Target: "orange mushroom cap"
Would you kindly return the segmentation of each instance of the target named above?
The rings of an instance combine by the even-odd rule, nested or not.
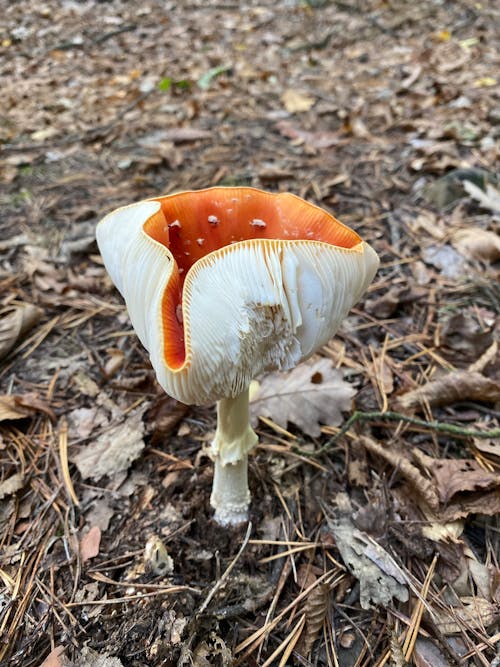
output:
[[[378,256],[358,235],[324,210],[289,193],[272,194],[252,188],[215,188],[185,192],[144,201],[115,210],[100,222],[97,229],[97,240],[107,270],[125,300],[133,326],[147,350],[160,383],[169,394],[186,403],[204,403],[238,395],[256,375],[268,370],[287,370],[308,357],[333,336],[348,311],[359,299],[373,278],[378,266]]]

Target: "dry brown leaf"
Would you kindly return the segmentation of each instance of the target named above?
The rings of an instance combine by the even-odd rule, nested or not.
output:
[[[97,481],[106,475],[111,475],[127,469],[133,460],[139,456],[144,446],[143,436],[144,432],[144,425],[142,421],[142,416],[148,407],[149,403],[145,403],[129,413],[123,422],[102,433],[98,438],[83,447],[79,447],[77,452],[71,452],[70,459],[75,462],[80,473],[84,479],[90,478]]]
[[[475,400],[493,402],[500,400],[500,383],[477,372],[471,372],[467,370],[452,371],[440,379],[430,381],[425,385],[398,397],[397,402],[402,409],[410,409],[420,407],[423,403],[432,406],[441,406],[468,400]]]
[[[39,398],[37,394],[33,392],[21,395],[14,394],[0,395],[0,421],[23,419],[31,416],[37,412],[42,412],[48,416],[53,422],[57,421],[56,415],[46,403]]]
[[[489,516],[494,516],[500,513],[500,489],[497,488],[491,491],[471,492],[458,497],[440,510],[440,520],[446,522],[454,521],[457,519],[464,518],[471,514],[483,514]]]
[[[152,432],[152,443],[160,441],[169,435],[184,416],[186,415],[190,408],[186,405],[169,396],[162,394],[155,399],[146,415],[146,423]],[[183,434],[187,436],[190,432],[190,428]],[[180,430],[177,435],[183,435]],[[182,424],[181,426],[189,426],[186,424]]]
[[[475,449],[484,454],[495,457],[500,458],[500,440],[496,438],[487,439],[473,438],[473,442]]]
[[[23,419],[31,415],[32,412],[24,408],[17,403],[15,395],[4,395],[0,397],[0,421]]]
[[[7,478],[0,483],[0,500],[6,496],[11,495],[17,492],[23,486],[24,480],[22,473],[17,473]]]
[[[60,645],[54,648],[45,659],[41,664],[40,667],[63,667],[63,662],[62,658],[64,651],[64,646]]]
[[[456,494],[464,492],[473,491],[481,489],[491,489],[500,485],[500,475],[493,472],[486,471],[479,465],[475,459],[435,459],[431,457],[425,457],[432,460],[432,464],[427,467],[436,481],[436,486],[441,503],[447,504]]]
[[[500,238],[496,233],[477,227],[469,227],[455,232],[452,237],[451,241],[453,245],[461,254],[470,259],[488,262],[496,262],[500,257]]]
[[[459,633],[466,627],[470,627],[480,630],[488,627],[497,622],[500,617],[500,608],[498,604],[479,597],[473,597],[467,596],[460,599],[463,606],[455,607],[445,610],[434,611],[436,625],[443,634],[448,635]]]
[[[340,492],[336,497],[337,508],[333,516],[325,515],[328,525],[335,539],[337,547],[348,570],[360,581],[360,604],[363,609],[369,609],[372,604],[386,606],[391,603],[393,597],[403,602],[408,601],[407,577],[389,553],[367,534],[356,527],[352,520],[352,507],[348,495]]]
[[[264,377],[251,401],[250,412],[255,424],[258,416],[270,418],[285,429],[288,422],[292,422],[306,434],[312,437],[317,437],[321,434],[320,423],[336,426],[342,422],[342,411],[350,411],[351,401],[355,391],[352,386],[342,379],[342,373],[334,369],[330,360],[323,358],[300,365],[288,373],[272,373]]]
[[[425,477],[421,473],[418,468],[411,463],[404,455],[387,445],[382,445],[372,439],[365,436],[361,436],[358,441],[369,451],[373,454],[382,458],[392,465],[399,473],[405,477],[417,493],[423,497],[429,506],[434,509],[438,509],[439,503],[437,494],[433,484]]]
[[[300,140],[312,148],[320,150],[329,148],[340,143],[339,135],[335,132],[327,131],[319,132],[313,132],[295,127],[290,121],[279,121],[276,125],[277,130],[284,136],[294,140]]]
[[[366,311],[378,319],[383,319],[391,317],[399,307],[416,301],[427,296],[428,290],[424,288],[416,286],[393,286],[381,296],[366,301],[365,306]]]
[[[315,98],[294,89],[286,89],[281,96],[281,100],[288,112],[292,113],[308,111],[316,102]]]
[[[80,555],[82,563],[83,563],[95,557],[99,554],[99,550],[101,538],[101,529],[97,526],[92,526],[80,541]]]
[[[4,358],[16,345],[28,331],[32,329],[41,318],[43,314],[43,310],[31,304],[23,303],[15,306],[14,310],[10,309],[4,311],[0,317],[0,359]]]
[[[477,320],[471,312],[466,311],[452,315],[444,322],[440,332],[440,348],[445,347],[452,351],[457,351],[466,355],[472,359],[476,359],[493,343],[493,328],[485,329],[484,324],[479,324]]]

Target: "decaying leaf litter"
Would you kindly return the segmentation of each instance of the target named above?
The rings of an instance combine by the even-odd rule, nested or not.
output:
[[[0,177],[2,207],[0,337],[1,368],[0,591],[1,665],[166,665],[173,664],[492,665],[499,649],[499,529],[498,184],[498,12],[493,3],[353,3],[287,2],[235,5],[201,3],[5,3],[0,39],[3,92]],[[250,531],[227,532],[213,524],[208,502],[212,468],[204,449],[215,429],[214,407],[188,409],[163,395],[100,261],[94,241],[95,222],[115,206],[175,190],[237,184],[292,191],[329,209],[375,245],[383,265],[366,299],[353,310],[338,336],[311,362],[329,370],[303,370],[303,388],[274,411],[271,398],[258,425],[261,444],[249,467],[254,504]],[[319,391],[323,382],[333,410],[302,411],[306,387]],[[261,378],[259,390],[287,395],[276,379]],[[344,408],[349,392],[354,393],[351,411]],[[123,451],[108,455],[118,441]]]

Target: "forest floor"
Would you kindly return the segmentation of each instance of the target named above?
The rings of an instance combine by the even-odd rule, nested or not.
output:
[[[1,106],[0,111],[0,664],[13,667],[205,665],[463,666],[500,664],[500,525],[499,190],[494,168],[500,153],[499,71],[500,13],[494,0],[445,2],[289,0],[234,2],[147,0],[136,2],[2,1],[0,35]],[[259,446],[250,458],[251,524],[230,531],[214,524],[209,501],[213,466],[206,452],[215,428],[215,406],[186,407],[165,396],[132,329],[122,301],[107,276],[94,239],[96,222],[113,208],[152,196],[218,185],[293,192],[329,210],[375,247],[382,265],[364,300],[352,310],[335,339],[313,361],[322,371],[303,365],[301,382],[271,380],[277,394],[294,385],[282,422],[264,402],[252,410],[268,415],[258,422]],[[302,403],[331,399],[332,415],[300,423]],[[352,412],[334,403],[341,392],[353,393]]]

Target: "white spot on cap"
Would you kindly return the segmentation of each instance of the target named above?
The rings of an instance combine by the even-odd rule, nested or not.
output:
[[[198,238],[197,240],[197,244],[200,246],[202,246],[204,244],[205,240],[204,238]]]
[[[256,218],[252,220],[250,224],[255,227],[261,228],[265,228],[267,226],[266,222],[260,219]]]
[[[208,222],[213,225],[218,225],[220,221],[216,215],[209,215],[208,218]]]
[[[180,220],[176,220],[171,223],[168,224],[168,227],[171,228],[181,228],[181,223],[178,221]]]

